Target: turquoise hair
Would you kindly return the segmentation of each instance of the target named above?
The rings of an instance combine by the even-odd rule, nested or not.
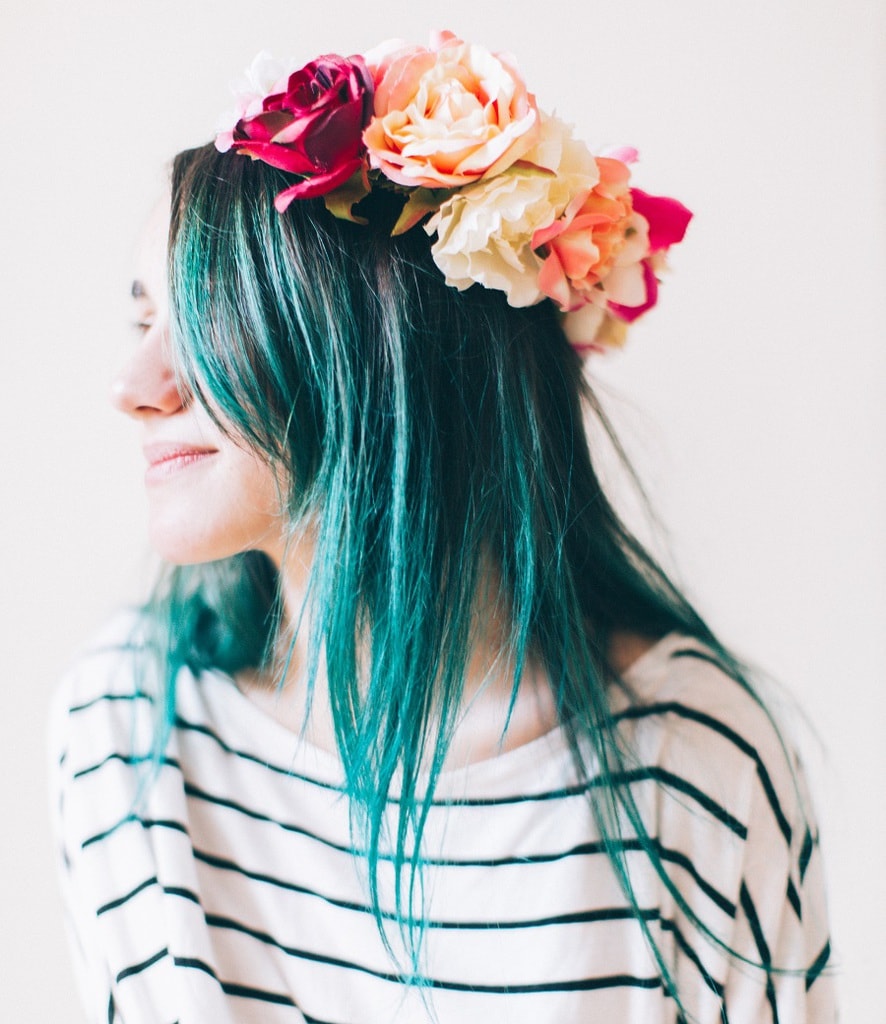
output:
[[[174,163],[169,257],[172,344],[183,387],[202,402],[223,428],[277,467],[293,535],[311,520],[317,537],[311,576],[307,681],[314,679],[323,650],[334,726],[356,828],[366,852],[371,903],[385,937],[377,880],[380,860],[391,858],[397,879],[394,917],[408,939],[416,974],[422,934],[420,837],[463,696],[467,663],[484,597],[509,623],[503,649],[513,669],[513,702],[528,658],[543,664],[580,773],[609,783],[588,785],[589,802],[619,880],[653,951],[667,992],[680,1003],[667,965],[638,909],[619,837],[626,817],[656,870],[691,922],[717,942],[670,881],[624,780],[632,763],[610,713],[605,690],[617,677],[606,656],[614,632],[632,631],[654,639],[674,630],[702,639],[744,680],[739,668],[658,564],[618,519],[594,471],[582,417],[586,408],[601,415],[551,302],[513,309],[498,290],[449,288],[431,259],[429,239],[421,227],[391,238],[396,197],[373,196],[366,226],[335,220],[318,200],[297,200],[280,216],[272,199],[290,180],[267,165],[205,147],[180,154]],[[179,666],[269,670],[283,620],[275,568],[263,554],[250,551],[217,564],[171,569],[147,611],[160,635],[167,691],[155,749],[161,751],[174,716],[174,677]],[[388,807],[397,808],[392,835],[384,830]]]

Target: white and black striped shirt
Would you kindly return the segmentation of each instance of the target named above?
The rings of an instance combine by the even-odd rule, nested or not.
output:
[[[364,859],[354,847],[338,761],[300,741],[250,702],[225,675],[180,673],[175,727],[158,778],[137,805],[140,774],[133,752],[144,751],[150,728],[150,699],[135,690],[137,649],[105,638],[66,678],[57,698],[52,721],[53,805],[62,860],[62,881],[89,1020],[133,1024],[260,1022],[264,1024],[497,1024],[678,1021],[677,1012],[603,849],[562,731],[441,777],[426,834],[424,987],[409,986],[381,940],[367,900]],[[626,827],[621,844],[642,914],[672,971],[690,1018],[705,1024],[831,1024],[835,1019],[819,846],[789,761],[763,709],[694,642],[672,634],[647,652],[625,675],[637,702],[618,706],[622,729],[637,758],[631,785],[664,868],[688,906],[748,964],[726,955],[692,926]],[[767,976],[760,962],[788,970]]]

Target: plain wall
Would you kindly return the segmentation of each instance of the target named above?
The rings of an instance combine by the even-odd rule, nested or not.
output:
[[[515,54],[541,106],[572,122],[593,147],[630,142],[642,151],[636,184],[684,200],[697,214],[654,313],[633,331],[627,350],[593,366],[669,534],[670,550],[690,593],[725,639],[784,682],[821,736],[823,757],[812,751],[823,827],[845,1020],[882,1021],[882,918],[886,912],[884,688],[886,681],[884,378],[884,11],[874,0],[750,0],[729,4],[700,0],[485,2],[399,4],[266,0],[247,5],[226,0],[5,0],[0,20],[3,150],[0,166],[0,349],[2,477],[2,633],[7,672],[0,724],[4,833],[0,849],[0,1018],[25,1022],[80,1021],[62,931],[46,811],[44,725],[53,684],[77,648],[117,604],[141,594],[149,577],[136,429],[107,407],[107,381],[136,339],[127,326],[132,252],[141,222],[161,187],[164,163],[178,149],[207,140],[230,101],[228,86],[260,48],[309,59],[322,52],[356,53],[391,35],[422,42],[434,26]]]

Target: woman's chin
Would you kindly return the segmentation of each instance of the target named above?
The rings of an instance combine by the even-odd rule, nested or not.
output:
[[[161,515],[152,515],[149,520],[149,539],[152,548],[161,559],[173,565],[185,565],[200,564],[218,560],[237,554],[242,549],[210,530],[195,530],[192,523],[170,522],[168,518]]]

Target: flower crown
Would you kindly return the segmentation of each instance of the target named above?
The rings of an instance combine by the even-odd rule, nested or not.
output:
[[[434,36],[428,49],[393,39],[360,56],[323,55],[300,68],[259,55],[249,70],[229,129],[217,134],[216,148],[245,155],[300,177],[276,197],[275,205],[281,215],[294,199],[321,196],[334,216],[363,223],[356,205],[376,188],[401,193],[405,202],[392,234],[403,233],[421,223],[434,241],[430,252],[449,285],[463,290],[476,283],[505,292],[511,306],[528,306],[549,297],[564,314],[564,330],[574,346],[585,351],[622,345],[628,325],[657,303],[658,277],[670,246],[682,240],[692,214],[675,199],[651,195],[629,185],[636,150],[624,147],[595,157],[564,122],[539,110],[509,55],[490,51],[444,31]]]

